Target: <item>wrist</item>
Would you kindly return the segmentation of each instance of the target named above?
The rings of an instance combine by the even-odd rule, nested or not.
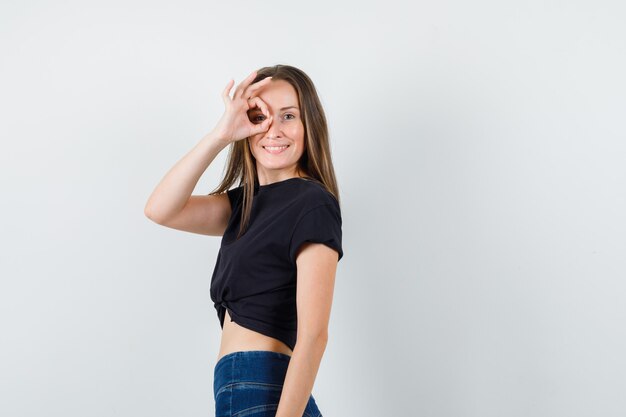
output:
[[[205,135],[202,139],[203,141],[211,143],[211,144],[219,146],[221,148],[223,148],[229,145],[231,141],[223,136],[214,131],[211,131]]]

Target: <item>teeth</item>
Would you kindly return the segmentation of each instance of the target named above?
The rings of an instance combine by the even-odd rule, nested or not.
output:
[[[272,150],[278,150],[287,148],[290,145],[284,145],[286,146],[274,147],[264,147],[265,149]]]

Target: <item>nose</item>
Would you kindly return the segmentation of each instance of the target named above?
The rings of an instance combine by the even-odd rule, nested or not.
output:
[[[281,129],[280,122],[275,118],[273,118],[271,122],[267,132],[266,131],[266,136],[269,138],[274,137],[272,138],[276,138],[279,137],[281,133]]]

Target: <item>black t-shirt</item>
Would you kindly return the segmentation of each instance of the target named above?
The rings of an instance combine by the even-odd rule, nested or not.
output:
[[[305,242],[323,243],[338,252],[338,262],[342,257],[342,222],[339,204],[335,198],[322,184],[312,180],[296,177],[265,185],[255,184],[251,215],[247,231],[236,241],[240,226],[243,195],[243,185],[227,191],[232,210],[231,216],[222,239],[211,281],[210,294],[223,329],[226,308],[232,320],[241,326],[282,341],[293,350],[296,342],[297,328],[296,294],[297,268],[295,257],[298,248]]]

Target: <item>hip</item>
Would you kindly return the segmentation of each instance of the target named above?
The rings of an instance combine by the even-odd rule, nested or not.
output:
[[[286,374],[291,356],[278,352],[259,350],[230,352],[219,359],[214,368],[214,393],[216,417],[274,417],[278,407]],[[321,413],[312,394],[311,393],[302,417],[322,417]]]

